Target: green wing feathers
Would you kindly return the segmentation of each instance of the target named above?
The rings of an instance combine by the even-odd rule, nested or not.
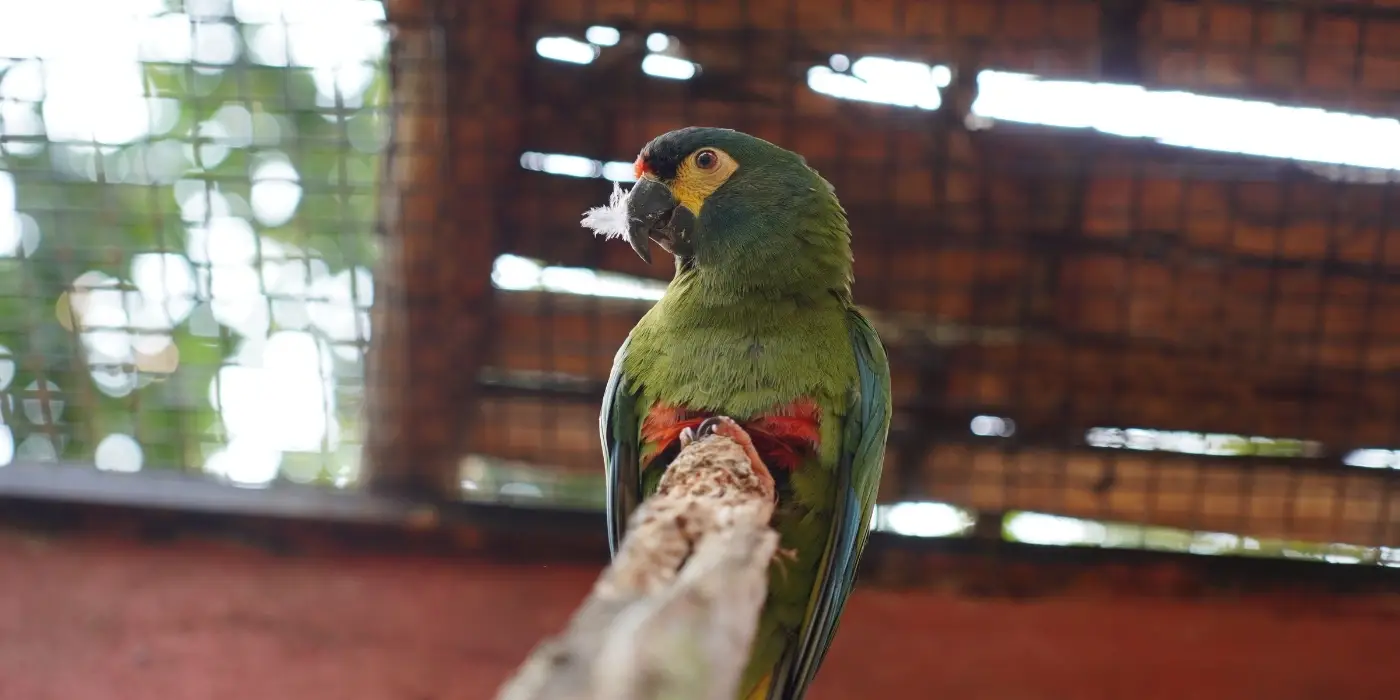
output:
[[[809,466],[817,471],[802,476],[804,483],[819,490],[820,497],[808,489],[807,497],[817,497],[824,503],[808,505],[830,521],[791,520],[776,524],[784,531],[785,547],[810,541],[812,550],[821,547],[820,559],[803,574],[787,571],[798,578],[770,582],[769,599],[755,640],[754,655],[745,673],[745,686],[776,700],[801,700],[814,677],[833,638],[866,543],[878,490],[891,413],[889,366],[882,344],[865,318],[851,306],[843,312],[856,366],[842,406],[831,404],[829,416],[841,415],[840,424],[822,432],[839,442],[839,449]],[[600,433],[606,466],[607,508],[610,548],[616,556],[630,515],[642,500],[644,489],[640,479],[641,423],[645,409],[637,403],[640,392],[625,371],[627,353],[632,345],[630,337],[617,353],[601,406]]]
[[[859,311],[852,307],[848,312],[851,340],[856,360],[858,381],[851,393],[851,401],[844,421],[830,532],[822,559],[816,585],[800,633],[799,645],[786,659],[770,689],[769,697],[778,700],[800,700],[813,679],[835,634],[846,601],[853,586],[857,567],[867,540],[878,492],[892,410],[889,365],[884,349],[873,329]]]
[[[853,263],[850,227],[832,186],[795,153],[747,134],[727,129],[688,127],[657,136],[639,154],[651,199],[611,203],[609,211],[627,209],[625,232],[635,248],[657,236],[686,244],[674,249],[678,266],[664,295],[639,321],[617,353],[604,394],[599,427],[606,470],[608,537],[613,554],[618,553],[629,519],[677,453],[676,436],[700,415],[727,415],[746,427],[778,482],[779,502],[772,521],[784,548],[797,554],[771,565],[767,597],[742,682],[746,700],[802,700],[834,636],[870,531],[891,417],[890,375],[887,356],[874,330],[852,303]],[[713,178],[689,167],[707,151],[720,152],[734,166]],[[663,205],[692,216],[653,218],[632,213]],[[686,203],[703,188],[699,202]]]

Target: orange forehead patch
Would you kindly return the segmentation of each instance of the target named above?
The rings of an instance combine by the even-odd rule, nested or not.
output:
[[[649,169],[645,161],[644,157],[639,155],[634,164],[634,179],[641,179],[643,174],[649,171]]]

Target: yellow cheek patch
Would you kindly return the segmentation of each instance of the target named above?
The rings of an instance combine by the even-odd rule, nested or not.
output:
[[[695,154],[688,157],[680,166],[670,188],[678,203],[685,207],[698,217],[706,199],[727,181],[738,168],[737,162],[725,152],[716,148],[699,149],[712,151],[718,157],[718,164],[710,170],[702,170],[694,164]]]

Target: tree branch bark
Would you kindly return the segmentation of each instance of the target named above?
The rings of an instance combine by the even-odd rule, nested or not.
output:
[[[741,442],[717,433],[688,444],[671,464],[657,491],[635,511],[619,551],[563,633],[540,644],[498,695],[497,700],[646,700],[657,698],[684,700],[731,700],[737,695],[739,677],[749,656],[757,619],[767,592],[767,570],[778,546],[778,534],[768,526],[776,502],[773,480],[736,424],[725,422]]]

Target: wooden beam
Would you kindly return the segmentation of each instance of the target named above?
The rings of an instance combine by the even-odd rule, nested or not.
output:
[[[1112,82],[1138,84],[1142,81],[1142,52],[1140,47],[1141,33],[1141,20],[1149,3],[1145,0],[1099,0],[1100,73],[1102,78]]]
[[[503,219],[498,203],[513,181],[519,155],[517,74],[527,51],[519,32],[520,0],[466,4],[460,8],[447,0],[394,0],[388,4],[388,20],[396,26],[391,51],[395,106],[393,141],[385,169],[383,258],[376,276],[378,297],[374,309],[374,333],[368,363],[366,463],[369,486],[373,489],[426,496],[446,496],[454,491],[458,461],[466,448],[476,375],[487,354],[492,297],[491,272]]]
[[[713,436],[688,445],[669,466],[654,495],[642,502],[629,520],[626,533],[611,564],[602,573],[564,631],[540,644],[497,694],[497,700],[613,700],[728,700],[736,696],[768,589],[768,575],[780,538],[769,525],[776,504],[773,478],[762,465],[752,465],[743,448],[729,437]],[[753,453],[747,435],[737,434]]]
[[[155,473],[111,474],[77,464],[71,468],[105,481],[123,482],[131,507],[88,505],[84,495],[63,493],[56,498],[13,496],[11,474],[0,469],[0,556],[21,556],[16,565],[0,568],[14,582],[55,578],[86,586],[84,581],[35,572],[38,562],[55,563],[55,555],[71,546],[72,562],[58,565],[64,571],[83,566],[99,550],[107,559],[141,568],[150,562],[140,558],[143,548],[172,566],[189,568],[188,555],[203,549],[213,561],[228,565],[231,544],[338,566],[357,560],[372,570],[394,560],[398,571],[434,572],[436,566],[488,576],[507,571],[519,579],[543,580],[535,570],[582,566],[596,572],[609,561],[603,513],[534,506],[522,507],[476,503],[438,510],[438,518],[418,521],[345,519],[333,514],[308,519],[295,517],[305,503],[271,517],[257,517],[257,505],[285,501],[280,486],[255,491],[220,485],[221,490],[245,492],[247,509],[224,515],[218,507],[192,509],[184,495],[158,499],[171,509],[143,507],[144,485]],[[1282,547],[1265,545],[1252,556],[1209,556],[1138,548],[1140,542],[1119,542],[1117,547],[1059,547],[959,538],[921,538],[874,531],[863,558],[858,587],[916,588],[929,587],[957,602],[956,595],[1008,597],[1009,615],[1020,615],[1027,599],[1050,596],[1068,599],[1131,597],[1185,597],[1194,605],[1208,598],[1235,607],[1242,596],[1255,597],[1260,609],[1274,615],[1281,600],[1339,603],[1353,616],[1366,608],[1381,625],[1393,610],[1398,571],[1380,565],[1342,566],[1321,561],[1318,548],[1302,548],[1307,558],[1279,557]],[[167,589],[153,593],[152,602],[190,587],[187,578],[156,577]],[[386,595],[401,598],[405,581],[397,574],[385,577]],[[555,601],[559,620],[581,592],[577,589]],[[24,586],[38,600],[54,601],[52,590]],[[279,567],[282,560],[254,555],[261,566]],[[344,491],[325,495],[347,502],[357,498]],[[276,584],[269,580],[270,594],[247,599],[275,600]],[[63,469],[50,464],[31,465],[35,471]],[[504,595],[528,607],[539,601]],[[488,593],[479,609],[497,604]],[[366,600],[359,589],[344,600]],[[477,684],[482,698],[491,692],[487,684]],[[179,539],[181,553],[171,553],[170,544]],[[61,605],[54,609],[66,619],[72,615]],[[1206,606],[1201,614],[1216,615],[1215,606]],[[211,575],[227,576],[223,568]]]
[[[270,489],[250,489],[237,487],[208,475],[168,470],[148,470],[134,476],[96,470],[90,464],[17,462],[0,469],[0,498],[30,501],[60,502],[167,512],[181,511],[197,513],[330,522],[339,525],[404,525],[433,519],[431,510],[411,501],[350,490],[334,490],[318,486],[281,483]]]

